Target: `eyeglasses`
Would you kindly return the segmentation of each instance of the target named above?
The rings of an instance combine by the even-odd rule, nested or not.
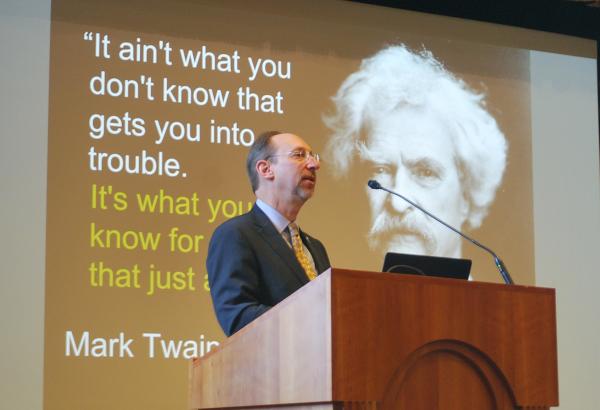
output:
[[[299,162],[306,162],[309,158],[313,158],[316,162],[320,162],[320,155],[311,151],[301,150],[295,150],[284,154],[277,154],[271,155],[266,159],[273,157],[277,157],[286,156]]]

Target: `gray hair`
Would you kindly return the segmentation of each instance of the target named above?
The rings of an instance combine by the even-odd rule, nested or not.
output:
[[[271,131],[266,131],[260,134],[255,140],[248,153],[246,164],[246,168],[253,192],[256,192],[259,186],[259,178],[256,169],[256,163],[261,160],[265,160],[272,156],[274,152],[270,142],[272,137],[283,133],[280,131],[273,130]]]
[[[324,122],[333,132],[325,150],[337,177],[347,173],[351,159],[366,148],[368,141],[368,126],[382,116],[391,115],[404,107],[425,108],[437,116],[447,128],[455,150],[456,161],[461,172],[461,181],[465,198],[470,203],[470,212],[467,221],[471,229],[480,226],[501,182],[506,165],[507,143],[495,120],[485,109],[484,96],[473,91],[466,84],[444,68],[428,50],[413,52],[402,44],[385,48],[369,58],[363,60],[359,69],[345,80],[332,100],[337,111],[323,117]]]

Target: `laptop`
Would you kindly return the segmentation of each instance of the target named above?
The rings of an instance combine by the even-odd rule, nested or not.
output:
[[[385,272],[420,275],[467,280],[469,277],[472,261],[468,259],[464,259],[432,256],[407,254],[388,252],[385,257],[382,271]]]

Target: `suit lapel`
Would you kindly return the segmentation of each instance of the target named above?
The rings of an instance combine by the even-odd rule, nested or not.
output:
[[[285,262],[290,269],[301,282],[304,283],[308,282],[308,278],[302,267],[298,261],[293,251],[275,228],[271,221],[268,218],[255,204],[251,211],[254,218],[258,233],[279,257]]]

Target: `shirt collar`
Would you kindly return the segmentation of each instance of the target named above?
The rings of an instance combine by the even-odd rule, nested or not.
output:
[[[280,234],[286,229],[290,222],[289,220],[288,220],[275,209],[263,201],[257,198],[256,204],[265,214],[273,224],[277,230]]]

